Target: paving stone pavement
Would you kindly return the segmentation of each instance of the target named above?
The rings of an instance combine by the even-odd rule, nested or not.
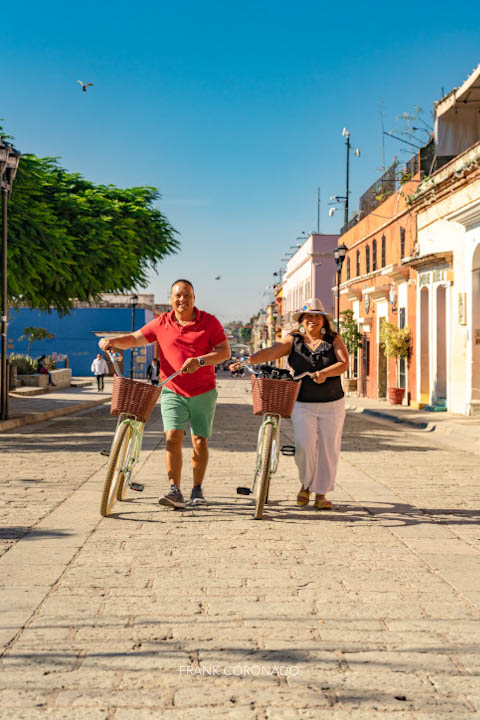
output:
[[[0,569],[0,718],[118,720],[232,718],[258,720],[362,719],[391,716],[397,720],[451,717],[455,720],[477,717],[480,711],[480,576],[478,482],[478,457],[434,440],[431,435],[376,424],[357,414],[347,416],[334,510],[329,513],[295,507],[298,482],[294,459],[282,456],[264,521],[254,521],[250,498],[236,495],[236,486],[251,484],[258,418],[252,417],[248,381],[221,378],[219,403],[205,490],[210,506],[177,512],[165,510],[156,502],[165,485],[160,415],[157,408],[147,427],[138,478],[147,485],[144,493],[116,506],[113,518],[100,519],[98,508],[106,460],[98,451],[108,446],[115,421],[104,407],[2,435],[4,471]],[[188,492],[192,477],[186,448],[184,490]],[[292,439],[291,422],[283,421],[284,442]]]

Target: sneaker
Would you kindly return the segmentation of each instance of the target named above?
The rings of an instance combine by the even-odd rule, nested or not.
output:
[[[170,507],[182,509],[185,508],[185,503],[183,495],[180,489],[176,485],[172,484],[168,493],[159,499],[159,504]]]
[[[191,492],[191,495],[189,505],[207,505],[207,502],[203,494],[202,487],[199,485],[194,485]]]

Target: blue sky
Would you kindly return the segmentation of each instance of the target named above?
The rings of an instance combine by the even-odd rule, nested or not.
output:
[[[345,151],[342,127],[350,129],[353,145],[361,148],[361,159],[351,158],[351,208],[357,206],[358,196],[381,174],[382,148],[379,109],[382,103],[386,130],[401,129],[397,115],[419,105],[430,123],[433,100],[462,83],[480,60],[480,16],[473,2],[407,4],[353,3],[258,1],[244,0],[241,4],[187,0],[144,2],[136,5],[122,0],[35,3],[25,0],[18,9],[11,3],[2,8],[2,40],[0,44],[2,79],[0,118],[21,151],[58,156],[65,167],[98,182],[127,186],[144,184],[156,186],[163,195],[159,206],[180,233],[182,253],[165,261],[148,288],[164,303],[172,279],[187,277],[195,283],[198,305],[218,315],[222,321],[247,318],[261,307],[281,258],[300,233],[317,228],[316,187],[322,188],[321,231],[335,233],[340,229],[342,212],[328,218],[327,197],[345,192]],[[385,139],[385,160],[408,159],[400,143]],[[76,79],[95,83],[83,94]]]

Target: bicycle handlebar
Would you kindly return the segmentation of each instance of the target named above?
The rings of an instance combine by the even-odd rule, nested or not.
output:
[[[241,358],[238,362],[240,362],[240,367],[245,367],[251,373],[256,376],[260,375],[260,372],[255,370],[247,363],[245,359]],[[301,380],[303,377],[308,376],[313,377],[313,373],[308,371],[305,372],[298,375],[292,375],[292,379],[296,381]]]
[[[121,357],[119,353],[113,353],[107,350],[107,353],[113,365],[115,371],[118,376],[122,378],[125,378],[119,367],[117,363],[117,359]],[[179,369],[158,385],[158,387],[162,387],[165,385],[181,373],[183,370]]]

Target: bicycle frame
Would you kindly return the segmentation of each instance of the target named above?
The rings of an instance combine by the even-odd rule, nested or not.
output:
[[[279,444],[280,434],[281,417],[275,414],[267,413],[263,415],[262,423],[259,429],[257,444],[257,453],[255,477],[257,476],[261,466],[261,461],[263,444],[266,426],[270,424],[273,425],[274,431],[274,448],[272,452],[270,471],[271,474],[275,473],[278,467],[280,452],[280,448]]]
[[[129,415],[125,413],[121,413],[118,417],[115,433],[116,434],[121,425],[128,424],[132,429],[132,434],[125,458],[125,464],[122,469],[128,480],[129,481],[132,470],[134,466],[139,459],[140,455],[143,437],[144,423],[140,421],[134,416]]]

